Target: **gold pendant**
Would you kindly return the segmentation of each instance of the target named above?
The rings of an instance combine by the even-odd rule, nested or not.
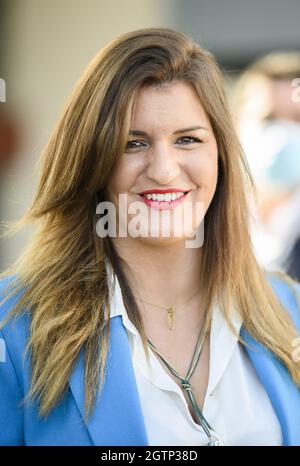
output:
[[[172,308],[170,308],[166,311],[168,311],[168,315],[169,329],[172,330],[173,330],[174,326],[174,324],[175,310]]]

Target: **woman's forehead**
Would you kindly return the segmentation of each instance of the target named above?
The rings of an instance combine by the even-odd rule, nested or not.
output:
[[[208,128],[208,118],[197,94],[193,87],[185,83],[177,82],[169,85],[162,90],[148,86],[140,89],[136,97],[132,111],[130,129],[131,131],[162,132],[173,132],[181,128],[199,126]]]

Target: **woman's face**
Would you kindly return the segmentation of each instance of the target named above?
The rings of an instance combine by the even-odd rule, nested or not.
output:
[[[200,225],[213,197],[216,188],[218,172],[218,150],[216,140],[208,118],[192,85],[180,81],[158,87],[144,85],[139,91],[135,101],[127,147],[112,177],[108,194],[109,200],[115,204],[118,216],[119,211],[127,222],[137,226],[136,222],[131,222],[138,212],[124,214],[124,207],[119,207],[119,194],[126,194],[128,206],[141,206],[142,212],[140,225],[144,236],[135,238],[144,241],[174,241],[196,237],[191,234]],[[174,229],[179,217],[184,226],[181,233]],[[159,232],[155,230],[153,216],[151,222],[151,214],[159,218]],[[196,214],[196,204],[200,210]]]

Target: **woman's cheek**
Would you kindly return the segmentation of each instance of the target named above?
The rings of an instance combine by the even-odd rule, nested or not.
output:
[[[207,154],[206,158],[202,153],[202,157],[198,157],[194,162],[190,170],[190,177],[194,183],[198,186],[203,187],[207,190],[214,190],[216,184],[218,173],[218,164],[217,157],[213,154]]]
[[[115,198],[119,193],[126,192],[127,192],[129,188],[128,183],[130,172],[124,164],[121,164],[116,170],[114,174],[111,179],[110,186],[111,191],[114,195]]]

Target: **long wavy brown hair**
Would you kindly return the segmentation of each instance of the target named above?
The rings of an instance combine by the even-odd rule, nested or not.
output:
[[[109,313],[113,279],[106,266],[108,260],[120,282],[125,305],[130,318],[140,333],[146,353],[148,348],[142,321],[135,301],[124,275],[124,267],[109,238],[100,238],[96,233],[96,204],[105,199],[111,176],[127,144],[133,105],[136,94],[141,86],[182,80],[193,85],[209,118],[217,141],[219,154],[219,171],[216,191],[205,217],[205,237],[201,277],[206,293],[203,299],[209,316],[213,299],[219,295],[222,311],[231,327],[230,315],[234,304],[242,318],[245,329],[270,350],[285,364],[296,384],[300,385],[300,367],[291,359],[292,342],[297,332],[288,314],[274,293],[263,270],[255,259],[249,234],[248,193],[254,187],[238,140],[234,130],[224,91],[223,76],[212,54],[204,49],[183,33],[167,28],[147,28],[125,33],[100,50],[81,76],[65,106],[40,160],[40,178],[32,203],[21,219],[12,224],[6,223],[5,237],[11,235],[27,224],[35,224],[37,227],[27,247],[17,261],[2,273],[0,277],[13,276],[11,294],[23,289],[20,299],[2,322],[2,326],[13,316],[19,315],[26,305],[30,313],[30,334],[26,350],[30,350],[32,373],[31,387],[26,399],[35,398],[39,403],[39,414],[46,417],[65,393],[70,375],[81,349],[85,349],[85,416],[91,414],[97,392],[104,383],[110,331]]]

